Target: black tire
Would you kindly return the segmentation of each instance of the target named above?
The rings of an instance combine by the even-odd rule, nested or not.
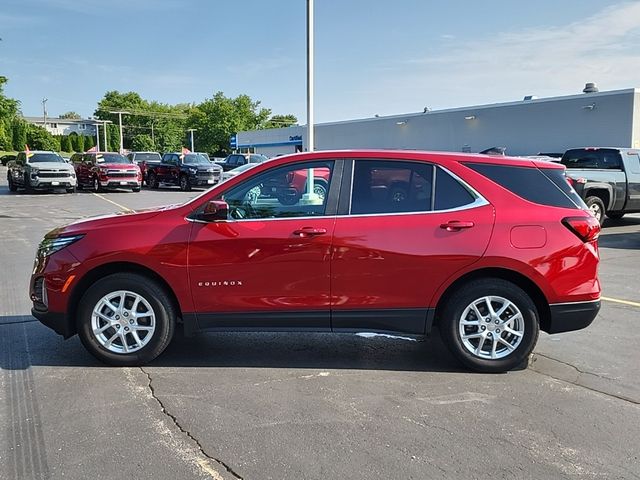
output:
[[[141,188],[139,187],[134,187],[133,189],[132,187],[132,192],[140,192],[141,190]]]
[[[71,193],[71,194],[75,193],[76,189],[75,187],[70,187],[72,188],[67,188],[66,191],[67,193]]]
[[[590,196],[586,198],[585,202],[587,206],[596,219],[599,221],[601,226],[604,222],[606,212],[604,203],[600,197],[594,196]]]
[[[98,177],[93,177],[92,182],[91,190],[95,193],[99,193],[103,191],[103,190],[99,182]]]
[[[147,186],[148,186],[153,189],[158,189],[159,187],[159,183],[156,174],[152,172],[150,172],[147,177]]]
[[[145,276],[133,273],[119,273],[107,276],[99,280],[89,287],[80,301],[77,312],[76,323],[79,336],[86,349],[99,360],[107,364],[115,366],[137,366],[145,364],[151,361],[161,354],[169,344],[174,334],[176,319],[176,311],[169,295],[161,285]],[[108,294],[120,290],[130,291],[142,296],[151,306],[155,315],[156,326],[148,343],[138,350],[132,353],[118,353],[110,351],[99,342],[93,333],[91,323],[94,308],[101,298]]]
[[[625,214],[626,213],[618,212],[607,212],[606,215],[609,218],[613,220],[619,220],[623,218]]]
[[[31,185],[29,176],[25,172],[24,179],[24,187],[26,192],[30,194],[36,193],[33,187]]]
[[[442,339],[453,354],[460,362],[469,368],[478,372],[495,373],[504,372],[515,368],[525,363],[536,344],[539,333],[539,323],[538,312],[532,299],[518,286],[505,280],[494,278],[484,278],[471,281],[465,284],[448,297],[444,306],[438,316],[438,325]],[[522,323],[524,331],[520,342],[515,349],[502,358],[482,358],[466,348],[460,334],[460,321],[465,310],[469,306],[475,301],[486,296],[495,296],[504,298],[516,306],[522,316]],[[479,322],[484,332],[484,325],[490,325],[495,328],[490,321],[486,324]],[[499,335],[509,336],[504,331]],[[499,331],[495,329],[493,336]],[[477,327],[467,327],[472,329]]]
[[[299,193],[291,193],[289,194],[278,194],[277,198],[280,204],[288,206],[296,205],[300,200],[303,196]]]
[[[9,190],[11,192],[16,192],[17,190],[17,186],[14,182],[11,175],[9,173],[7,177]]]
[[[181,191],[185,191],[186,192],[191,191],[192,187],[191,188],[191,183],[187,175],[181,175],[180,179],[179,180],[179,186]]]

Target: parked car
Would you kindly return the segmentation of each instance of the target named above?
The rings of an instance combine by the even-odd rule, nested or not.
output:
[[[225,181],[236,176],[241,173],[245,171],[258,165],[257,163],[248,163],[244,165],[243,165],[232,170],[227,171],[222,173],[221,181]]]
[[[76,185],[76,175],[72,166],[65,162],[63,158],[57,153],[52,151],[32,151],[28,152],[19,152],[15,160],[11,161],[7,172],[8,185],[10,192],[14,192],[23,187],[28,193],[37,190],[65,189],[69,193],[74,193]]]
[[[567,177],[571,180],[575,189],[584,200],[597,220],[602,224],[606,216],[612,219],[620,219],[627,213],[635,213],[640,212],[640,150],[625,148],[603,148],[592,147],[588,148],[579,148],[567,150],[560,161],[566,168]]]
[[[78,334],[86,349],[99,359],[113,365],[139,365],[154,359],[168,346],[179,323],[187,336],[200,331],[388,332],[420,336],[429,334],[435,324],[452,353],[469,368],[489,372],[505,371],[522,364],[536,344],[539,330],[555,333],[581,329],[591,324],[600,307],[600,284],[597,277],[599,224],[566,180],[563,167],[553,163],[494,156],[402,151],[324,151],[285,156],[256,166],[182,204],[85,220],[52,230],[40,243],[30,283],[33,316],[66,338]],[[310,171],[327,170],[328,195],[290,205],[254,194],[256,188],[286,176],[308,175]],[[409,179],[403,196],[393,195],[398,177]]]
[[[140,192],[142,183],[142,175],[139,167],[126,157],[118,153],[112,152],[94,152],[90,153],[77,153],[71,156],[71,161],[78,177],[78,189],[89,189],[95,192],[99,192],[106,189],[121,188],[129,188],[134,192]]]
[[[12,154],[7,154],[0,157],[0,163],[4,166],[6,166],[10,161],[14,161],[15,160],[17,156]]]
[[[152,188],[158,189],[161,184],[168,185],[178,185],[182,191],[189,191],[194,187],[210,187],[220,182],[222,172],[222,168],[218,165],[214,164],[201,155],[196,153],[182,154],[178,152],[164,154],[161,163],[150,165],[147,172],[147,184]]]
[[[261,163],[270,159],[264,155],[260,154],[232,154],[227,156],[224,161],[220,163],[224,170],[224,171],[228,171],[240,166],[244,165],[248,163]]]
[[[157,152],[129,152],[127,156],[133,163],[137,164],[141,171],[143,182],[143,184],[146,183],[146,175],[149,164],[159,164],[162,160],[162,156]]]

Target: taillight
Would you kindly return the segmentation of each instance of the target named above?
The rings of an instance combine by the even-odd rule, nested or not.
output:
[[[579,238],[584,242],[588,242],[596,240],[598,238],[601,228],[597,219],[592,216],[588,216],[584,217],[567,217],[562,220],[562,223]]]
[[[574,180],[570,177],[565,177],[565,179],[569,186],[573,187],[574,185]]]

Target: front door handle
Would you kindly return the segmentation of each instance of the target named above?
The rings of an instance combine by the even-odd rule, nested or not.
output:
[[[455,232],[464,229],[472,228],[474,226],[474,222],[468,221],[460,221],[452,220],[454,221],[449,221],[440,225],[440,228],[444,229],[450,232]]]
[[[295,230],[293,234],[300,237],[311,237],[319,235],[323,235],[327,233],[327,231],[325,228],[303,227],[302,228]]]

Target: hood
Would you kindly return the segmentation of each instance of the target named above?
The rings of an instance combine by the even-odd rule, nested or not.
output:
[[[83,219],[52,230],[44,236],[48,238],[84,233],[117,224],[132,222],[139,223],[154,218],[162,212],[178,207],[180,205],[169,205],[158,207],[148,208],[137,210],[131,210],[125,211]]]
[[[112,163],[111,163],[97,163],[97,167],[112,169],[117,170],[121,170],[138,169],[139,167],[135,164]]]
[[[32,168],[37,168],[41,170],[52,170],[69,171],[73,170],[73,166],[65,162],[30,162],[28,165]]]

